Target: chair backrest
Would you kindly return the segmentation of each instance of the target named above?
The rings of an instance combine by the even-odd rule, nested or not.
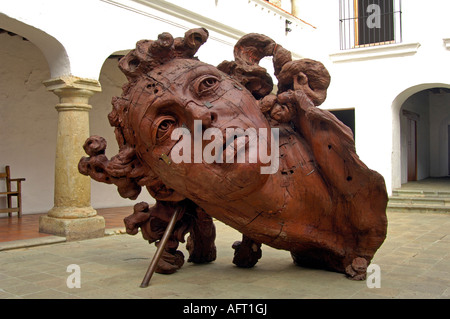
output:
[[[11,192],[10,175],[10,168],[9,166],[5,166],[5,172],[0,172],[0,179],[3,178],[7,179],[6,180],[6,185],[8,193],[10,190]]]

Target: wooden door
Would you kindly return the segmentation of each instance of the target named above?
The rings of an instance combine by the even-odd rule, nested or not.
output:
[[[411,118],[407,118],[407,181],[417,181],[417,121]]]

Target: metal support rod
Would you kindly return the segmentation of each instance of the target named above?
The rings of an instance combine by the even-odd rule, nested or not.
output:
[[[160,241],[155,254],[140,286],[142,288],[148,287],[151,278],[155,270],[159,260],[161,257],[166,245],[175,225],[179,212],[180,208],[177,208],[174,213],[169,223],[161,240]]]

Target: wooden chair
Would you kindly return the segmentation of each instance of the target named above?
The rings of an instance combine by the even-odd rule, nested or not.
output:
[[[5,172],[0,172],[0,179],[6,179],[6,192],[0,192],[0,196],[5,196],[6,194],[7,200],[7,208],[0,208],[0,213],[8,213],[9,217],[11,217],[13,212],[17,212],[20,219],[22,215],[21,194],[21,182],[26,180],[24,178],[20,178],[10,179],[10,166],[5,166]],[[16,208],[12,204],[12,197],[17,197],[16,204],[17,202]],[[12,190],[11,186],[12,182],[16,182],[16,190]]]

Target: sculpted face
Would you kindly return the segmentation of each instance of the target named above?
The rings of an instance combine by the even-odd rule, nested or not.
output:
[[[250,163],[248,159],[243,163],[238,163],[235,157],[231,164],[224,159],[230,140],[227,141],[226,128],[247,130],[252,127],[256,133],[261,127],[270,132],[269,123],[261,112],[255,98],[241,85],[213,66],[194,60],[182,60],[178,59],[153,70],[132,88],[130,105],[129,118],[136,140],[135,146],[138,157],[150,167],[166,186],[189,198],[205,200],[218,197],[225,200],[242,197],[264,184],[269,175],[260,174],[262,165],[259,155],[255,163]],[[223,163],[206,161],[202,151],[208,146],[216,145],[224,154],[211,152],[216,158],[223,157]],[[245,154],[257,154],[253,148],[257,143],[252,143],[246,138],[246,143],[235,148],[242,151],[245,146]],[[185,156],[184,161],[177,163],[173,160],[175,152]],[[212,129],[222,135],[206,136]],[[184,135],[173,134],[175,130],[183,128]],[[270,150],[270,133],[268,141],[262,138],[263,143],[269,143],[268,149]]]
[[[198,61],[194,55],[208,37],[207,29],[188,30],[183,38],[174,38],[168,33],[161,33],[156,41],[143,40],[118,63],[128,80],[120,97],[113,98],[113,108],[108,118],[115,131],[120,152],[109,160],[105,155],[106,141],[98,136],[89,137],[84,146],[87,156],[79,161],[80,172],[102,182],[116,185],[122,197],[136,199],[144,185],[157,202],[152,206],[142,202],[134,205],[134,213],[126,221],[127,231],[134,235],[140,227],[144,238],[152,242],[162,238],[170,221],[181,214],[173,229],[169,228],[170,238],[161,257],[160,272],[171,273],[183,265],[183,254],[175,250],[179,242],[184,242],[184,234],[190,233],[186,246],[190,254],[189,261],[200,263],[214,261],[216,254],[214,243],[215,234],[212,216],[243,233],[243,242],[235,242],[233,263],[241,267],[253,267],[261,256],[260,244],[290,251],[295,263],[301,266],[317,266],[342,272],[355,279],[364,280],[368,264],[385,238],[387,229],[386,208],[388,198],[383,177],[360,162],[356,153],[352,132],[331,113],[318,107],[325,99],[330,77],[322,63],[307,59],[293,61],[291,53],[264,35],[250,34],[243,37],[235,44],[234,61],[224,61],[216,67]],[[278,95],[270,95],[273,83],[266,70],[258,65],[260,58],[273,56],[274,74],[278,80]],[[227,134],[233,128],[235,133],[246,135],[243,139]],[[282,165],[272,166],[274,159]],[[242,154],[246,155],[242,161],[238,158]]]

